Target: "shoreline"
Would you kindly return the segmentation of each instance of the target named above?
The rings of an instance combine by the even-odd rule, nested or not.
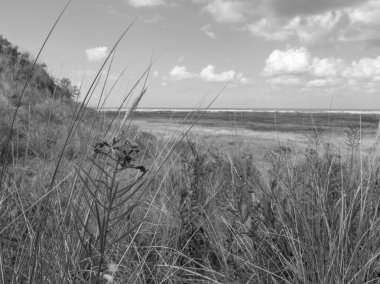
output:
[[[317,114],[319,113],[324,114],[332,113],[330,114],[355,114],[376,115],[380,115],[380,110],[369,110],[339,109],[330,109],[332,110],[324,109],[225,109],[221,108],[209,109],[205,110],[200,108],[199,109],[193,108],[139,108],[134,111],[142,113],[186,113],[198,111],[202,112],[211,113],[295,113],[310,114],[308,113]],[[100,110],[100,112],[116,112],[119,108],[108,108]],[[119,111],[124,112],[128,110],[128,108],[124,108]]]

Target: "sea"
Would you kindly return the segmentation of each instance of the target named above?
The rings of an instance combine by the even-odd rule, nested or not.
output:
[[[307,109],[301,108],[297,109],[291,109],[275,108],[271,109],[267,108],[211,108],[207,109],[197,108],[199,109],[193,108],[137,108],[136,111],[141,113],[148,112],[146,113],[163,112],[187,112],[200,111],[208,113],[216,113],[220,112],[227,113],[273,113],[318,113],[351,114],[375,115],[380,114],[380,109],[314,109]],[[109,108],[105,108],[100,111],[106,112],[125,111],[129,109]]]

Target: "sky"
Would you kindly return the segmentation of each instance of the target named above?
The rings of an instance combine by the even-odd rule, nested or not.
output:
[[[72,0],[68,8],[53,33],[41,55],[39,61],[47,64],[49,72],[56,77],[67,77],[76,85],[82,84],[82,94],[87,91],[96,74],[119,37],[132,21],[136,20],[115,51],[114,58],[105,87],[105,91],[113,90],[105,103],[105,107],[119,107],[126,93],[146,69],[152,57],[154,61],[147,83],[147,91],[141,102],[140,107],[181,107],[192,108],[206,104],[221,90],[225,88],[214,104],[214,108],[267,108],[380,109],[380,0]],[[0,0],[0,34],[19,47],[20,51],[27,51],[36,56],[46,36],[66,2],[62,0]],[[97,105],[105,76],[105,72],[90,104]],[[113,84],[126,67],[125,72],[113,89]],[[140,85],[134,96],[142,89]]]

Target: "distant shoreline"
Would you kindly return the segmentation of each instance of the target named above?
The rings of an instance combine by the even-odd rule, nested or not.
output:
[[[234,113],[238,112],[251,113],[322,113],[361,114],[380,114],[380,110],[372,109],[366,109],[362,110],[356,109],[272,109],[258,108],[254,109],[242,108],[214,108],[205,110],[201,108],[198,109],[194,108],[139,108],[135,111],[144,113],[145,112],[149,113],[176,112],[183,112],[204,111],[210,113]],[[106,108],[101,110],[103,112],[114,112],[118,110],[118,108]],[[125,111],[129,109],[121,109],[121,111]]]

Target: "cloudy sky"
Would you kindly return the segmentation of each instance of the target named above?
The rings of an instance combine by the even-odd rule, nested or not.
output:
[[[205,96],[211,99],[228,81],[228,86],[213,107],[240,108],[331,108],[366,109],[380,108],[380,0],[73,0],[53,34],[39,61],[47,63],[51,73],[58,77],[69,77],[75,85],[80,83],[84,77],[84,89],[88,86],[118,37],[133,19],[138,19],[117,49],[106,89],[110,89],[115,80],[126,66],[127,70],[107,101],[109,107],[118,106],[122,100],[126,90],[130,88],[149,63],[151,57],[158,58],[153,67],[148,82],[148,91],[141,104],[146,107],[193,107],[199,104]],[[36,55],[46,35],[65,3],[63,0],[0,0],[0,33],[22,49]]]

